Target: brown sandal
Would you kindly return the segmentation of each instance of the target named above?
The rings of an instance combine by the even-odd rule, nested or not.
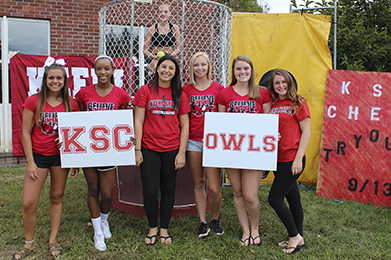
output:
[[[21,247],[15,254],[14,252],[13,259],[19,260],[17,259],[23,259],[29,255],[33,253],[33,250],[31,250],[23,246],[24,247]],[[20,258],[16,258],[16,255],[20,256],[18,257]]]
[[[51,256],[56,256],[60,254],[61,254],[62,248],[59,243],[52,243],[50,244],[49,245],[49,251]],[[56,255],[55,252],[58,252]]]

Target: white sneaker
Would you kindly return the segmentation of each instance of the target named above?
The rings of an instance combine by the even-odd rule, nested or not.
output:
[[[110,238],[112,237],[112,233],[110,231],[109,225],[108,221],[101,221],[101,226],[104,236],[105,239]]]
[[[101,235],[94,235],[94,239],[95,247],[98,251],[105,251],[107,248],[104,240],[105,238],[103,234]]]

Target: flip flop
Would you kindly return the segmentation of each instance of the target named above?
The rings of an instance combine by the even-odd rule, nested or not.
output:
[[[287,247],[286,250],[288,250],[295,249],[289,253],[284,251],[286,254],[291,255],[297,253],[302,249],[304,249],[308,247],[304,244],[300,246],[299,245],[295,247]]]
[[[282,241],[278,243],[277,242],[277,246],[284,248],[288,246],[288,241]]]
[[[29,255],[33,253],[33,250],[31,250],[23,246],[24,247],[21,247],[15,254],[14,252],[13,259],[23,259],[27,257]],[[19,258],[16,258],[16,255],[19,255]]]
[[[165,244],[171,244],[172,242],[172,238],[169,236],[160,236],[160,240],[161,239],[165,240],[164,241],[160,243]],[[168,239],[171,239],[171,242],[170,243],[166,243],[167,238]]]
[[[306,249],[309,247],[305,244],[297,246],[300,247],[302,249]]]
[[[49,251],[51,256],[59,256],[57,255],[61,254],[62,248],[59,243],[52,243],[50,244],[49,245]],[[54,252],[58,252],[57,254],[53,254]]]
[[[259,235],[257,237],[253,238],[252,237],[251,235],[250,238],[250,243],[252,239],[252,245],[259,246],[262,244],[262,241]],[[259,243],[254,243],[255,240],[259,238],[260,239]]]
[[[250,237],[249,237],[244,240],[240,239],[240,241],[242,244],[241,245],[243,246],[248,246],[250,241],[249,242]],[[246,244],[247,241],[247,245]]]
[[[146,236],[147,239],[149,239],[150,243],[146,243],[146,245],[152,246],[156,244],[157,238],[156,240],[157,235],[152,235],[154,236]],[[152,239],[155,238],[155,240],[152,244]]]

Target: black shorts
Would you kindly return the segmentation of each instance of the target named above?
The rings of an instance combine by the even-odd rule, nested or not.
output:
[[[51,156],[47,156],[36,153],[33,153],[33,155],[34,161],[38,168],[41,168],[46,169],[50,167],[61,166],[60,155],[60,154],[55,155]]]

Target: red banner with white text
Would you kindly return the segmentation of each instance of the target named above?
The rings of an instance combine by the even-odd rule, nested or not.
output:
[[[24,156],[22,141],[22,119],[23,105],[28,96],[38,93],[41,87],[44,70],[43,66],[48,56],[27,55],[17,54],[10,59],[10,89],[12,108],[12,130],[13,156]],[[65,67],[68,78],[68,84],[71,96],[74,97],[81,88],[98,82],[94,70],[94,63],[95,57],[75,56],[52,56],[56,59],[64,59],[66,63]],[[114,60],[114,67],[121,63],[121,69],[115,69],[114,76],[116,86],[126,89],[129,87],[124,84],[129,81],[125,79],[128,69],[122,68],[129,68],[129,58],[119,58]]]
[[[391,107],[389,99],[391,95],[391,73],[360,72],[352,71],[332,71],[328,71],[324,113],[324,119],[320,157],[320,163],[317,190],[317,194],[323,197],[339,200],[350,200],[373,203],[375,205],[383,205],[391,208],[391,143],[390,139]]]

